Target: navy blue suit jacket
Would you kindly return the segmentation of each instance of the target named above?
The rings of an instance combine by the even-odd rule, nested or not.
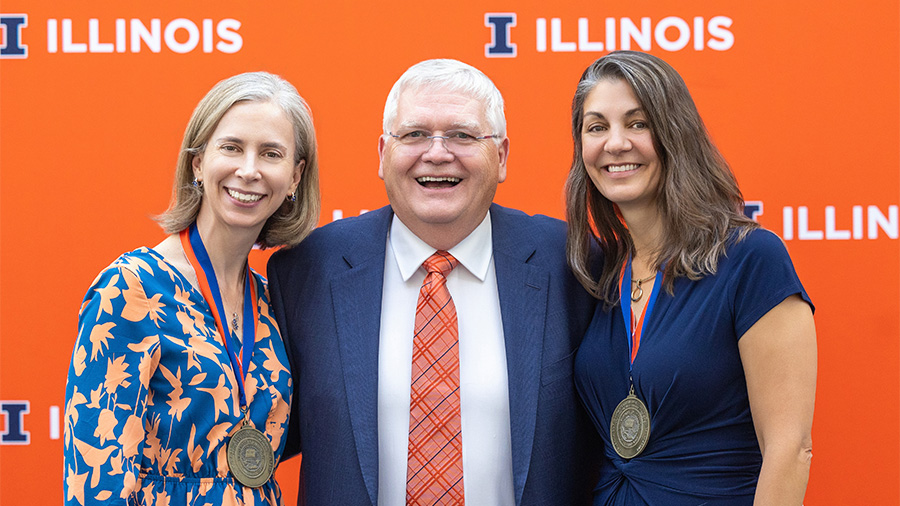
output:
[[[389,206],[357,217],[340,220],[315,230],[301,245],[274,253],[268,264],[270,297],[290,357],[294,381],[294,394],[286,454],[302,450],[299,505],[317,506],[377,505],[378,474],[377,397],[378,354],[386,241],[393,214]],[[545,216],[533,216],[494,205],[491,209],[493,250],[508,366],[513,478],[517,506],[559,505],[589,505],[601,453],[597,436],[580,403],[573,382],[573,357],[590,321],[595,302],[570,274],[564,254],[565,223]]]

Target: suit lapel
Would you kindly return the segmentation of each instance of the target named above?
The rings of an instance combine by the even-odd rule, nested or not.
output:
[[[516,504],[520,504],[530,464],[536,424],[536,410],[540,380],[544,327],[548,300],[549,274],[546,270],[528,263],[536,248],[527,220],[518,219],[503,208],[493,204],[491,210],[494,257],[507,359],[511,429],[512,463]]]
[[[377,413],[377,388],[379,340],[386,239],[392,215],[390,208],[386,207],[370,213],[375,221],[359,223],[359,239],[349,243],[344,257],[349,269],[334,277],[331,284],[332,296],[345,388],[353,433],[361,470],[372,504],[377,504],[378,458]]]
[[[494,258],[507,358],[511,427],[512,461],[516,503],[520,505],[530,464],[536,424],[536,410],[540,381],[544,328],[549,293],[549,272],[528,262],[537,249],[527,220],[521,219],[500,206],[492,205],[491,210]],[[390,208],[386,207],[369,213],[374,221],[360,224],[359,240],[349,242],[344,258],[349,268],[332,279],[331,289],[344,381],[354,438],[361,469],[372,504],[377,504],[378,458],[377,413],[377,387],[378,355],[386,239],[392,216]]]

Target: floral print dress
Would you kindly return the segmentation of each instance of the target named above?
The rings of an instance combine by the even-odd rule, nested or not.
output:
[[[67,380],[64,451],[64,490],[66,506],[99,504],[165,506],[282,505],[281,492],[274,477],[257,489],[242,486],[229,472],[225,446],[243,422],[236,379],[209,305],[189,281],[152,249],[141,248],[121,256],[96,278],[86,295],[79,313],[78,335]],[[289,413],[292,382],[284,346],[270,308],[266,280],[253,271],[257,290],[259,319],[254,350],[245,383],[250,423],[269,437],[277,464],[282,454]],[[241,343],[233,338],[231,346],[240,351]]]

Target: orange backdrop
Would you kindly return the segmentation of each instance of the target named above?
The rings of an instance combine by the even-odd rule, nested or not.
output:
[[[196,2],[4,0],[0,12],[0,245],[0,504],[59,504],[62,499],[62,414],[66,374],[76,330],[76,312],[92,278],[122,252],[161,241],[163,234],[149,217],[166,209],[182,132],[194,106],[215,81],[240,72],[259,69],[278,73],[294,83],[313,108],[321,153],[322,223],[388,203],[377,170],[377,143],[384,100],[394,80],[412,63],[434,57],[456,57],[486,71],[506,96],[511,148],[508,180],[499,187],[497,202],[531,212],[563,217],[562,187],[571,157],[569,103],[581,70],[610,47],[647,50],[671,62],[684,77],[713,136],[733,166],[747,199],[763,205],[757,220],[783,237],[817,309],[819,376],[814,432],[815,454],[806,501],[807,505],[900,504],[900,316],[900,242],[898,238],[900,191],[900,78],[897,0],[856,2],[686,0],[681,2],[559,2],[492,0],[413,4],[353,1]],[[296,494],[297,459],[283,464],[277,473],[291,504]],[[264,271],[266,252],[255,252],[251,263]]]

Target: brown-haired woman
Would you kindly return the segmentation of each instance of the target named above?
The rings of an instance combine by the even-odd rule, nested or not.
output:
[[[594,505],[801,505],[808,480],[816,374],[816,349],[812,305],[797,276],[782,241],[743,215],[743,199],[732,172],[710,139],[683,80],[673,68],[659,58],[640,52],[618,51],[596,60],[582,75],[572,104],[574,157],[567,183],[568,251],[570,264],[585,288],[606,303],[599,305],[576,359],[576,385],[605,443],[608,460],[595,490]],[[595,245],[603,253],[594,258]]]

